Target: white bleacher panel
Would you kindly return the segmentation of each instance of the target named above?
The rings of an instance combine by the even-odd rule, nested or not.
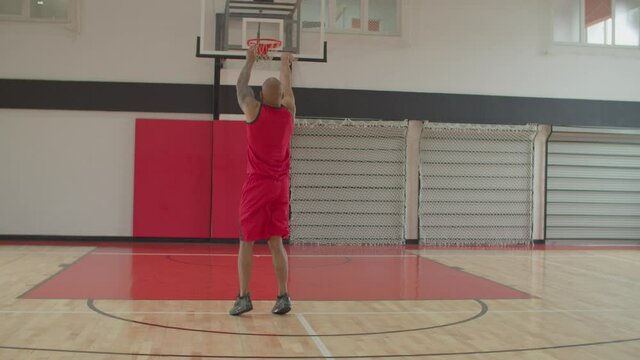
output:
[[[297,120],[291,145],[291,242],[295,244],[367,244],[371,245],[392,244],[399,245],[404,244],[406,149],[407,122],[311,120]]]
[[[640,132],[633,130],[588,129],[564,127],[554,129],[548,145],[548,158],[546,238],[553,241],[580,241],[588,244],[603,241],[612,241],[631,244],[640,241]]]
[[[537,129],[536,125],[514,126],[425,123],[421,142],[420,237],[423,244],[432,245],[514,245],[531,243],[532,235],[532,202],[533,140]]]

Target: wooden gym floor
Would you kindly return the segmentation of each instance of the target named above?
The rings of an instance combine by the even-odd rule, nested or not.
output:
[[[65,244],[10,242],[0,243],[0,359],[149,359],[270,358],[275,359],[322,358],[536,359],[640,359],[640,248],[564,247],[454,249],[416,247],[290,247],[290,288],[294,303],[293,313],[279,318],[269,313],[275,294],[275,281],[266,246],[257,244],[252,285],[255,311],[234,319],[226,314],[237,287],[234,246],[194,244]]]

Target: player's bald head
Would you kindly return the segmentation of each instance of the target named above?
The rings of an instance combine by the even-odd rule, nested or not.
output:
[[[281,82],[277,78],[271,77],[264,81],[262,88],[262,93],[263,101],[268,105],[278,107],[280,106],[283,94],[283,90]]]

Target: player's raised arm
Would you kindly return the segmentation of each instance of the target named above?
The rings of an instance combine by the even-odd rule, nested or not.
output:
[[[281,58],[280,83],[281,82],[283,89],[283,98],[282,105],[291,111],[294,116],[296,111],[295,100],[292,88],[291,79],[291,68],[293,60],[293,56],[289,53],[282,53]]]
[[[254,121],[258,114],[260,107],[260,103],[256,100],[253,92],[249,85],[249,81],[251,76],[251,72],[256,59],[256,51],[255,47],[250,47],[247,52],[247,57],[246,62],[239,76],[236,87],[238,103],[243,112],[246,116],[246,120],[250,122]]]

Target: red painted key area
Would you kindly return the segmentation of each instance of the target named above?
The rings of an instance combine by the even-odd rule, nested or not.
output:
[[[37,299],[118,299],[145,300],[230,300],[237,294],[236,246],[222,245],[148,245],[132,247],[99,247],[45,282],[25,294],[22,298]],[[526,299],[529,295],[493,281],[405,252],[406,248],[318,247],[300,247],[292,246],[288,248],[290,268],[290,292],[296,300],[346,301],[351,300],[447,300],[470,299]],[[253,300],[272,300],[276,293],[276,283],[268,248],[264,245],[256,245],[251,289]]]

